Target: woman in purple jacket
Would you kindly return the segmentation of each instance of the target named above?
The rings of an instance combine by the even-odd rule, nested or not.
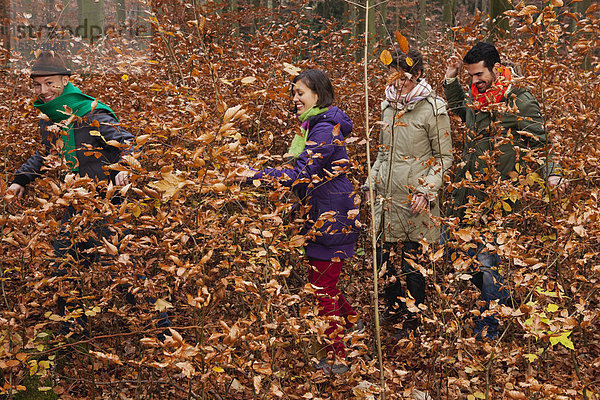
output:
[[[317,367],[328,373],[343,373],[349,368],[341,363],[335,363],[335,356],[345,358],[345,350],[341,335],[343,328],[351,328],[359,317],[337,286],[344,259],[353,256],[359,230],[358,209],[355,203],[354,189],[347,176],[350,166],[344,140],[352,131],[352,120],[338,108],[331,105],[335,96],[332,85],[325,72],[315,69],[304,71],[294,78],[292,85],[292,93],[296,114],[301,122],[300,131],[293,139],[288,153],[294,157],[293,168],[263,168],[250,179],[276,179],[283,185],[291,188],[300,197],[302,210],[306,222],[301,232],[306,238],[305,252],[310,264],[309,281],[314,286],[321,316],[335,316],[325,334],[332,339],[332,344],[327,347],[328,354],[334,357],[321,359]]]

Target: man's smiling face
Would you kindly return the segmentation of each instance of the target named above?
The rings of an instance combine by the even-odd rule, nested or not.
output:
[[[41,76],[33,78],[33,86],[34,92],[42,102],[46,103],[60,96],[63,92],[65,87],[69,81],[69,77],[65,75],[52,75],[50,76]]]
[[[470,64],[466,64],[466,68],[468,73],[472,78],[472,82],[478,89],[479,93],[483,93],[487,91],[492,85],[496,79],[496,74],[491,70],[484,66],[484,61],[479,61],[481,62]]]

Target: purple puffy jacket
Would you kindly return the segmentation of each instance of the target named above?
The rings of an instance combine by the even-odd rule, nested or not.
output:
[[[330,260],[334,258],[344,259],[352,256],[359,232],[358,209],[354,202],[354,188],[347,177],[350,167],[344,139],[352,132],[352,122],[348,116],[337,107],[330,107],[328,111],[309,119],[310,128],[305,149],[295,161],[294,168],[281,168],[277,169],[265,168],[259,171],[252,179],[275,177],[280,183],[293,189],[301,199],[306,221],[301,233],[306,236],[306,255],[311,258],[322,260]],[[334,129],[339,123],[339,130]]]

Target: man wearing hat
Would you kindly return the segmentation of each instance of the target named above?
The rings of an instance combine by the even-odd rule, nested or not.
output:
[[[96,181],[109,180],[118,186],[128,184],[129,176],[127,171],[118,172],[107,168],[112,164],[118,163],[122,159],[123,150],[134,137],[121,127],[115,114],[108,106],[92,97],[84,94],[69,81],[71,71],[67,69],[64,59],[55,52],[46,51],[39,54],[32,67],[31,76],[36,97],[34,106],[46,116],[39,119],[41,138],[44,148],[33,155],[19,168],[9,189],[18,198],[23,196],[27,185],[42,174],[45,156],[57,148],[63,163],[64,172],[91,178]],[[69,254],[76,260],[82,252],[95,246],[97,241],[91,238],[74,246],[71,232],[75,229],[67,229],[66,226],[76,214],[81,213],[81,207],[77,204],[73,203],[68,206],[61,223],[61,231],[53,245],[57,270],[63,272],[62,265]],[[107,221],[103,221],[94,231],[99,240],[111,235],[107,225]],[[80,257],[83,264],[90,263],[90,257]],[[110,145],[120,143],[120,147]]]

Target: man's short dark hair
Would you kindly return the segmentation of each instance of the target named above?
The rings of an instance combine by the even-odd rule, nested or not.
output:
[[[493,67],[496,63],[500,63],[500,57],[498,52],[495,46],[491,43],[483,42],[478,42],[474,47],[470,49],[464,57],[462,61],[466,64],[474,64],[483,61],[486,68],[491,71]]]
[[[301,81],[310,89],[317,94],[318,98],[317,103],[315,106],[321,108],[329,107],[333,103],[334,97],[334,92],[332,84],[326,73],[317,69],[309,69],[302,72],[293,79],[293,84],[299,81]],[[293,85],[292,87],[292,98],[293,96]]]

